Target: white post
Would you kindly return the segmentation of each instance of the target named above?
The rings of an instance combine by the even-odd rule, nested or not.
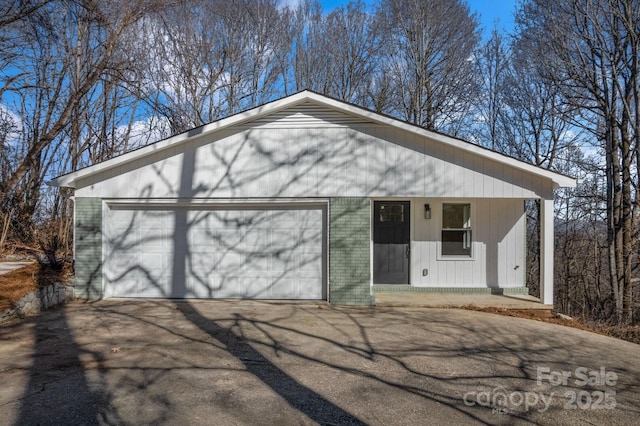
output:
[[[553,304],[554,252],[554,203],[553,199],[541,199],[540,202],[540,291],[540,299],[542,304]]]

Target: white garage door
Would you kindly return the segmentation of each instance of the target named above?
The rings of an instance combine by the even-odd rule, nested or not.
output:
[[[154,207],[111,204],[105,210],[103,250],[105,255],[103,270],[104,297],[218,298],[281,299],[326,299],[325,271],[326,261],[324,256],[326,208],[320,205],[289,205],[285,207],[254,205],[244,206]]]

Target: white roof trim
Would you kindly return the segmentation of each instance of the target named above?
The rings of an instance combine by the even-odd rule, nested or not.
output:
[[[180,144],[225,128],[251,121],[255,119],[296,105],[308,101],[313,101],[336,110],[370,120],[376,123],[392,126],[436,141],[479,156],[490,159],[495,161],[550,180],[554,183],[554,187],[575,187],[577,183],[575,179],[558,173],[553,172],[490,150],[468,142],[438,133],[386,116],[309,91],[303,91],[298,93],[185,132],[96,164],[65,175],[60,176],[48,182],[50,186],[75,188],[78,180],[91,175],[114,168],[153,153],[159,152]]]

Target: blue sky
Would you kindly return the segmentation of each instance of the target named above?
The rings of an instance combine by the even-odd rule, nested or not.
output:
[[[468,0],[467,2],[473,11],[477,12],[480,16],[482,25],[487,33],[491,31],[496,20],[499,20],[499,28],[503,28],[510,32],[513,29],[514,21],[513,17],[516,5],[516,0]]]
[[[467,0],[471,10],[478,13],[481,19],[481,24],[485,32],[485,37],[492,30],[495,20],[499,19],[499,28],[502,28],[509,32],[513,29],[514,22],[513,18],[513,14],[515,10],[516,0]],[[348,0],[320,0],[326,11],[328,11],[340,5],[348,3]],[[374,3],[376,0],[365,0],[365,3]]]

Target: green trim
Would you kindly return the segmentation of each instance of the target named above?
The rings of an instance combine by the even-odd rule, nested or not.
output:
[[[74,296],[82,298],[99,299],[103,297],[102,274],[102,200],[98,198],[75,198],[75,244],[74,263],[75,281]]]
[[[484,288],[462,287],[417,287],[405,285],[386,285],[373,285],[373,293],[380,293],[444,293],[467,294],[492,294],[496,295],[509,294],[523,294],[527,295],[529,289],[526,287],[500,288]]]
[[[371,207],[369,198],[352,197],[330,198],[329,214],[329,302],[333,304],[358,305],[370,306],[374,304],[374,299],[371,291],[370,252],[370,237]]]

